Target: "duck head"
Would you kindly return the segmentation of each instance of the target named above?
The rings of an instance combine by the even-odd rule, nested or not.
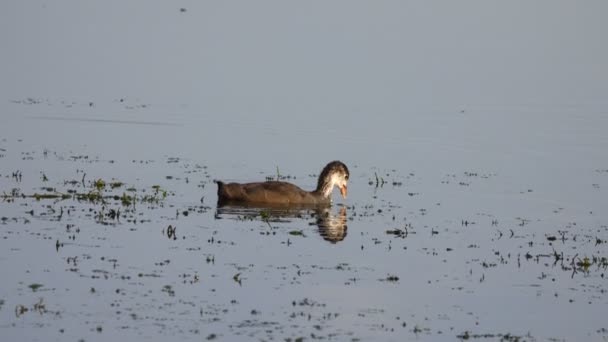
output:
[[[324,197],[329,198],[335,185],[338,187],[343,198],[346,198],[347,194],[347,185],[349,177],[349,171],[346,165],[339,161],[332,161],[324,167],[319,176],[316,192],[320,193]]]

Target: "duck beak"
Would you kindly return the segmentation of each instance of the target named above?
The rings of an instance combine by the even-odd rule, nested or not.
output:
[[[340,192],[343,198],[346,199],[347,195],[347,186],[346,184],[344,185],[339,188],[340,190]]]

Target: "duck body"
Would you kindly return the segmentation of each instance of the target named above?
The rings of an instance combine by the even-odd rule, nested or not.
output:
[[[339,187],[342,195],[345,199],[347,192],[347,183],[349,175],[348,168],[342,162],[334,161],[327,164],[319,176],[318,185],[316,189],[312,191],[306,191],[295,185],[290,183],[278,181],[272,181],[248,183],[225,183],[221,181],[217,181],[218,187],[218,205],[232,204],[249,205],[281,205],[285,206],[298,205],[331,205],[331,194],[334,186]]]
[[[287,182],[273,181],[246,183],[242,184],[238,183],[224,183],[220,181],[218,184],[218,199],[220,203],[245,204],[265,204],[288,205],[293,204],[316,205],[326,205],[331,203],[331,199],[315,192],[306,191],[295,185]]]

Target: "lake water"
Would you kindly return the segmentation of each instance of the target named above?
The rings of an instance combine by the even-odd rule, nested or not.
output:
[[[0,336],[7,340],[49,341],[164,340],[458,340],[606,340],[608,249],[608,106],[605,101],[606,48],[595,49],[596,26],[606,26],[593,8],[582,8],[565,27],[585,22],[581,29],[552,42],[549,30],[525,31],[535,25],[534,8],[524,13],[519,31],[504,31],[517,8],[507,6],[504,16],[478,4],[466,6],[489,16],[452,31],[435,28],[408,45],[414,56],[392,45],[400,35],[414,39],[395,7],[373,10],[358,2],[340,27],[333,27],[337,7],[298,8],[297,14],[276,4],[245,9],[267,20],[259,22],[229,6],[189,3],[183,7],[135,2],[121,9],[118,2],[88,6],[68,2],[2,5],[22,21],[6,18],[24,39],[3,34],[10,48],[0,105],[0,267]],[[351,175],[347,200],[334,191],[334,203],[328,211],[216,208],[216,180],[246,182],[280,178],[310,190],[323,165],[337,158],[348,165]],[[504,44],[527,48],[527,58],[486,75],[499,62],[508,60],[493,37],[478,27],[501,33]],[[450,36],[470,32],[488,46],[468,39],[446,62],[424,57],[451,50]],[[577,44],[581,55],[561,55],[543,65],[542,51],[560,51],[563,42]],[[420,25],[438,13],[431,5],[416,5],[415,20]],[[479,69],[471,69],[463,53],[470,48],[480,48]],[[544,79],[545,74],[581,60],[589,63]],[[92,24],[90,32],[73,31],[88,14]],[[25,29],[25,25],[41,21],[41,30]],[[130,52],[116,57],[102,48]],[[552,11],[568,13],[569,5],[561,4]],[[447,29],[456,20],[441,14]],[[331,53],[324,58],[306,47]],[[30,59],[42,49],[47,58]],[[129,26],[132,37],[117,34]],[[296,35],[303,46],[285,38]],[[588,44],[574,39],[584,33]],[[28,37],[39,44],[22,44]],[[551,26],[557,18],[543,17]]]
[[[4,336],[32,340],[65,339],[106,340],[111,337],[146,340],[220,338],[290,339],[318,337],[344,339],[453,339],[460,335],[511,335],[525,338],[605,339],[607,221],[605,209],[608,172],[603,155],[608,147],[604,132],[608,124],[602,112],[587,108],[482,108],[412,113],[377,124],[386,134],[350,136],[375,120],[354,122],[352,131],[303,123],[291,132],[281,120],[234,121],[198,115],[196,110],[150,104],[143,108],[121,110],[120,102],[104,104],[75,103],[69,108],[59,103],[7,104],[2,121],[2,210],[2,328]],[[271,213],[267,219],[259,211],[217,210],[214,179],[249,181],[281,176],[306,188],[313,188],[320,168],[331,159],[341,158],[351,168],[350,196],[343,201],[336,191],[329,216],[339,223],[328,239],[320,234],[316,212]],[[100,190],[106,202],[72,198],[96,190],[93,183],[100,178],[109,184]],[[38,199],[20,195],[69,194],[67,199]],[[123,193],[142,198],[129,206],[122,202]],[[549,116],[559,123],[547,129],[543,124]],[[167,197],[154,193],[157,184]],[[153,197],[150,203],[141,202],[146,195]],[[120,211],[119,218],[112,218],[111,211]],[[110,182],[125,183],[112,189]]]

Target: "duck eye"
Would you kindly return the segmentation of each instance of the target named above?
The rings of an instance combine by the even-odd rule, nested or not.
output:
[[[344,179],[345,177],[345,180],[347,180],[349,179],[349,175],[345,175]]]

